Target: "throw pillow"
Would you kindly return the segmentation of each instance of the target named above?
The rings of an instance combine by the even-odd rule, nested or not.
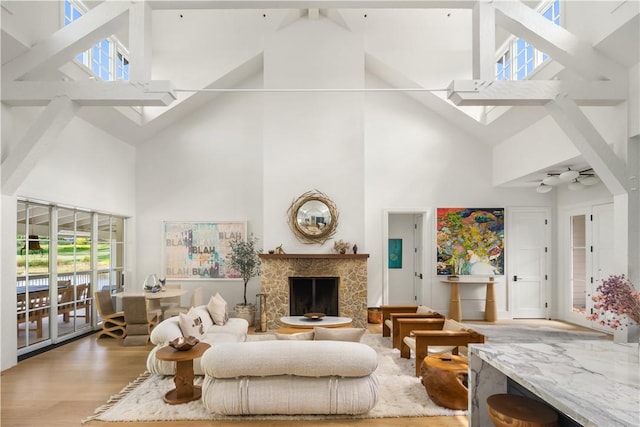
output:
[[[276,339],[279,340],[313,340],[314,338],[314,333],[315,332],[312,331],[308,332],[304,332],[289,334],[280,333],[276,333]]]
[[[207,308],[204,306],[199,306],[197,307],[191,307],[187,313],[189,315],[200,316],[203,326],[205,333],[214,323]]]
[[[179,325],[181,330],[184,337],[192,336],[200,340],[205,337],[205,332],[204,328],[203,323],[200,316],[191,314],[179,313]]]
[[[450,319],[445,319],[442,330],[449,331],[461,331],[466,330],[465,326],[462,324],[454,320]]]
[[[365,332],[365,328],[336,328],[314,327],[314,340],[323,340],[346,341],[359,342],[362,336]]]
[[[219,293],[216,293],[210,300],[207,306],[209,312],[213,321],[217,325],[224,325],[228,319],[228,315],[227,302],[221,297]]]
[[[434,313],[434,310],[428,306],[420,305],[417,307],[416,313],[423,314],[429,314]]]

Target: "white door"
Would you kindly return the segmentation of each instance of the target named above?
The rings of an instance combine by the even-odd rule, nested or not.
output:
[[[423,226],[423,214],[418,214],[414,216],[414,271],[414,292],[416,303],[422,302],[423,276],[423,250],[422,246]]]
[[[613,233],[614,215],[613,204],[603,204],[590,207],[579,208],[568,211],[563,216],[567,229],[563,236],[563,246],[567,246],[566,257],[567,261],[563,277],[568,286],[567,292],[569,303],[564,307],[564,320],[580,325],[598,329],[609,330],[595,322],[588,321],[587,317],[591,312],[593,304],[590,297],[601,281],[610,275],[615,273],[614,246]]]
[[[593,229],[593,282],[592,291],[605,279],[611,275],[616,274],[614,257],[615,251],[615,244],[613,236],[614,213],[613,204],[606,204],[602,205],[597,205],[593,207],[592,223]]]
[[[388,269],[389,287],[388,296],[389,294],[388,304],[393,305],[409,305],[416,304],[417,299],[415,289],[414,273],[416,268],[414,264],[415,232],[413,213],[394,213],[389,215],[388,226],[389,239],[393,239],[401,243],[400,263]]]
[[[509,266],[508,273],[508,284],[511,291],[512,318],[548,318],[547,281],[548,277],[547,266],[547,259],[549,248],[550,211],[545,208],[511,208],[509,212],[508,245]]]

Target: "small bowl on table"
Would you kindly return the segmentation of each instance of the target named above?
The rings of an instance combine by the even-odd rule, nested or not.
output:
[[[188,336],[186,337],[179,337],[169,342],[170,346],[179,351],[185,351],[190,349],[194,347],[199,341],[198,339],[192,336]]]
[[[323,313],[312,312],[310,313],[305,313],[304,316],[306,319],[311,320],[321,320],[326,315]]]

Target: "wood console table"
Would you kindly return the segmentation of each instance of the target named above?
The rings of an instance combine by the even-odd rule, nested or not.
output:
[[[484,320],[490,322],[495,322],[497,319],[497,309],[495,300],[494,281],[488,279],[482,280],[478,279],[468,280],[444,279],[441,282],[450,284],[450,301],[448,317],[457,321],[462,321],[460,296],[459,289],[459,284],[486,284],[485,309]]]

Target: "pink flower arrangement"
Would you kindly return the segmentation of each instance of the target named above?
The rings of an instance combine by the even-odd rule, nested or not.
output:
[[[623,275],[612,275],[605,280],[596,288],[596,294],[592,295],[592,300],[594,303],[594,309],[593,313],[587,317],[588,320],[597,321],[602,325],[611,327],[613,329],[622,329],[630,324],[625,320],[630,319],[637,324],[640,324],[640,292],[636,291],[631,282]]]

